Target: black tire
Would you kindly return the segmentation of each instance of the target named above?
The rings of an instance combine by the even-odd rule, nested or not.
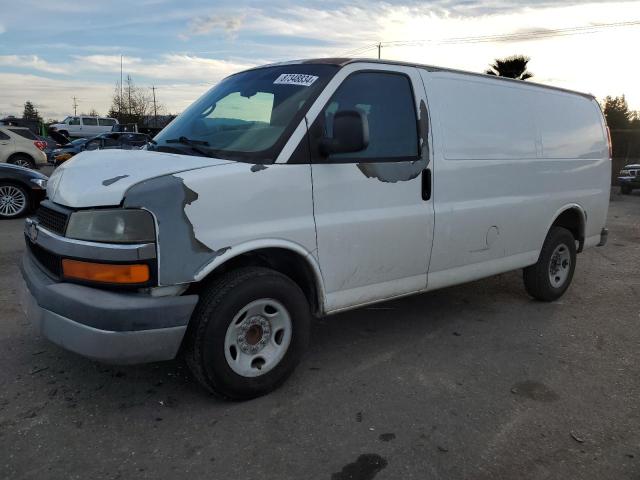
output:
[[[12,164],[27,167],[25,168],[35,169],[36,166],[34,161],[29,155],[23,154],[18,154],[11,157],[8,162]]]
[[[26,214],[31,209],[31,198],[28,189],[18,184],[7,182],[0,182],[0,219],[9,219],[18,218]],[[23,199],[22,208],[15,212],[11,212],[12,208],[8,205],[4,205],[5,197],[7,197],[16,191],[22,194]]]
[[[632,188],[631,187],[627,185],[623,185],[621,188],[621,192],[623,195],[627,195],[631,194],[632,190]]]
[[[263,395],[275,389],[285,381],[296,367],[308,344],[310,331],[311,315],[308,301],[299,286],[287,277],[275,271],[260,267],[246,267],[226,273],[206,286],[201,293],[200,300],[192,316],[186,337],[185,358],[192,373],[202,386],[218,397],[234,400],[245,400]],[[239,375],[230,367],[225,354],[225,337],[228,329],[235,316],[252,302],[263,299],[274,299],[286,308],[291,320],[291,335],[289,344],[283,357],[266,373],[253,377]]]
[[[524,269],[523,274],[525,288],[529,295],[539,300],[549,302],[553,301],[561,297],[569,287],[574,273],[576,262],[576,241],[571,232],[563,227],[554,226],[550,230],[546,238],[537,263]],[[557,263],[557,257],[555,258],[556,264],[552,265],[552,260],[557,249],[561,249],[561,253],[570,258],[570,263],[565,269],[565,276],[562,283],[554,285],[551,278],[553,269],[564,268]],[[566,248],[566,254],[562,248],[563,244]],[[555,276],[554,281],[561,277]]]

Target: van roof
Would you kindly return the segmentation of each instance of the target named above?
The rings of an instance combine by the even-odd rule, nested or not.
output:
[[[326,64],[335,65],[341,67],[353,63],[359,63],[363,62],[405,66],[420,68],[433,72],[449,72],[466,75],[476,76],[499,81],[512,82],[516,82],[521,85],[523,81],[497,76],[489,75],[482,73],[468,71],[417,63],[399,61],[364,58],[348,58],[337,57],[333,58],[326,58],[304,59],[282,62],[261,66],[255,68],[260,68],[270,66],[298,64]],[[527,81],[526,84],[533,86],[579,95],[595,101],[595,96],[592,94],[534,82]]]

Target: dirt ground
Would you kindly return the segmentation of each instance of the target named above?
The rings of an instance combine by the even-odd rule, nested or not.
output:
[[[360,479],[639,479],[640,471],[640,191],[631,196],[613,195],[609,214],[609,245],[580,254],[572,287],[561,300],[547,305],[531,300],[524,292],[520,271],[322,319],[314,326],[311,350],[292,378],[274,394],[242,404],[216,401],[198,387],[180,361],[132,367],[107,367],[64,351],[36,336],[18,306],[19,260],[23,249],[22,220],[0,223],[0,479],[200,479]]]

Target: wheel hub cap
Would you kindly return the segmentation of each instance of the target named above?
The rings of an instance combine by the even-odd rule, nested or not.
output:
[[[242,352],[249,354],[254,354],[263,349],[271,337],[271,327],[269,321],[264,317],[257,315],[246,319],[241,323],[238,329],[237,343]]]
[[[229,366],[235,373],[244,377],[255,377],[266,374],[279,364],[287,352],[292,336],[292,320],[286,307],[280,302],[274,299],[265,298],[250,302],[238,311],[228,326],[224,344],[226,360]]]
[[[556,288],[563,286],[569,276],[571,264],[571,258],[568,247],[563,244],[559,244],[556,248],[551,256],[549,267],[549,279],[552,286]]]

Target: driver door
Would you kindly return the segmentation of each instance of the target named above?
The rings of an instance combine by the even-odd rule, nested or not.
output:
[[[318,257],[325,285],[327,312],[334,311],[423,290],[427,284],[427,274],[432,241],[434,214],[433,202],[430,195],[431,179],[425,92],[417,70],[411,67],[358,64],[344,67],[327,87],[320,98],[325,100],[320,111],[311,109],[307,115],[312,163],[314,214],[317,232]],[[320,140],[331,136],[333,116],[344,110],[363,112],[369,129],[369,145],[360,152],[323,156],[319,147]]]

